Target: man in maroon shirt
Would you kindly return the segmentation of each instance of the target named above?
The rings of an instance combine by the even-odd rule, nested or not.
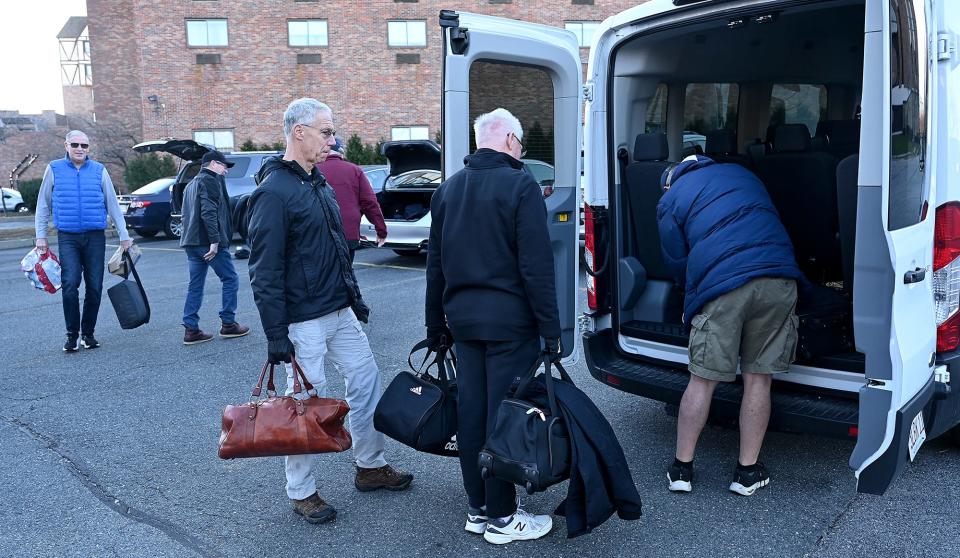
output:
[[[359,232],[361,214],[367,218],[375,227],[377,235],[377,246],[381,246],[386,242],[387,230],[382,212],[368,179],[359,166],[343,159],[343,143],[337,139],[326,160],[316,165],[317,169],[325,176],[327,181],[334,189],[341,214],[344,234],[350,249],[351,263],[356,249],[360,247]]]

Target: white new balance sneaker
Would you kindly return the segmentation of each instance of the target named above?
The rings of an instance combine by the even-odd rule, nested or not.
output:
[[[487,542],[500,545],[520,540],[534,540],[542,537],[549,533],[553,525],[552,518],[548,515],[534,515],[518,508],[512,517],[502,520],[489,520],[483,537]]]

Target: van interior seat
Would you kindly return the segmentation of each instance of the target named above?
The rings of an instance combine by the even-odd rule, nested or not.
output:
[[[860,120],[828,120],[818,122],[816,135],[827,139],[826,151],[840,159],[859,152],[860,134]]]
[[[839,222],[839,233],[843,275],[844,291],[852,295],[853,290],[856,235],[856,227],[858,192],[858,175],[859,155],[855,154],[847,157],[839,162],[836,173],[837,179],[837,202]]]
[[[746,167],[750,167],[750,161],[748,157],[737,152],[737,143],[736,132],[724,129],[709,131],[705,133],[705,155],[710,158],[719,163],[733,163]]]
[[[805,124],[785,124],[774,129],[773,152],[758,162],[757,170],[768,191],[793,244],[797,261],[803,271],[814,281],[838,280],[842,277],[838,222],[836,178],[837,159],[828,153],[812,151],[810,133]]]
[[[625,196],[629,213],[629,219],[633,224],[633,243],[636,248],[633,254],[645,268],[647,278],[671,278],[671,274],[663,261],[656,215],[658,202],[662,194],[660,179],[665,169],[670,165],[667,138],[665,133],[646,133],[637,135],[634,147],[633,156],[634,161],[626,167],[627,182]]]

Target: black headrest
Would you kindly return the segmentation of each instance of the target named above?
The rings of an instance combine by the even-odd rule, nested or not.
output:
[[[860,134],[860,122],[856,120],[843,120],[839,121],[832,121],[827,131],[827,136],[831,144],[843,144],[858,143]]]
[[[773,145],[774,151],[779,153],[790,152],[802,152],[809,151],[811,146],[811,138],[808,130],[805,124],[796,123],[798,124],[787,124],[779,126],[774,130],[774,140]]]
[[[639,134],[636,139],[633,155],[634,161],[666,161],[669,157],[669,151],[666,134],[661,132],[653,133]]]
[[[730,130],[721,129],[706,132],[705,137],[706,148],[705,151],[708,154],[733,154],[737,153],[736,140],[736,133]]]

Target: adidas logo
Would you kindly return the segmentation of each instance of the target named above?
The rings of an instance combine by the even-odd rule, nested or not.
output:
[[[422,386],[417,386],[415,387],[409,389],[411,390],[408,390],[418,396],[422,395]]]
[[[458,444],[456,439],[456,435],[453,435],[450,441],[445,444],[444,451],[458,451]]]

